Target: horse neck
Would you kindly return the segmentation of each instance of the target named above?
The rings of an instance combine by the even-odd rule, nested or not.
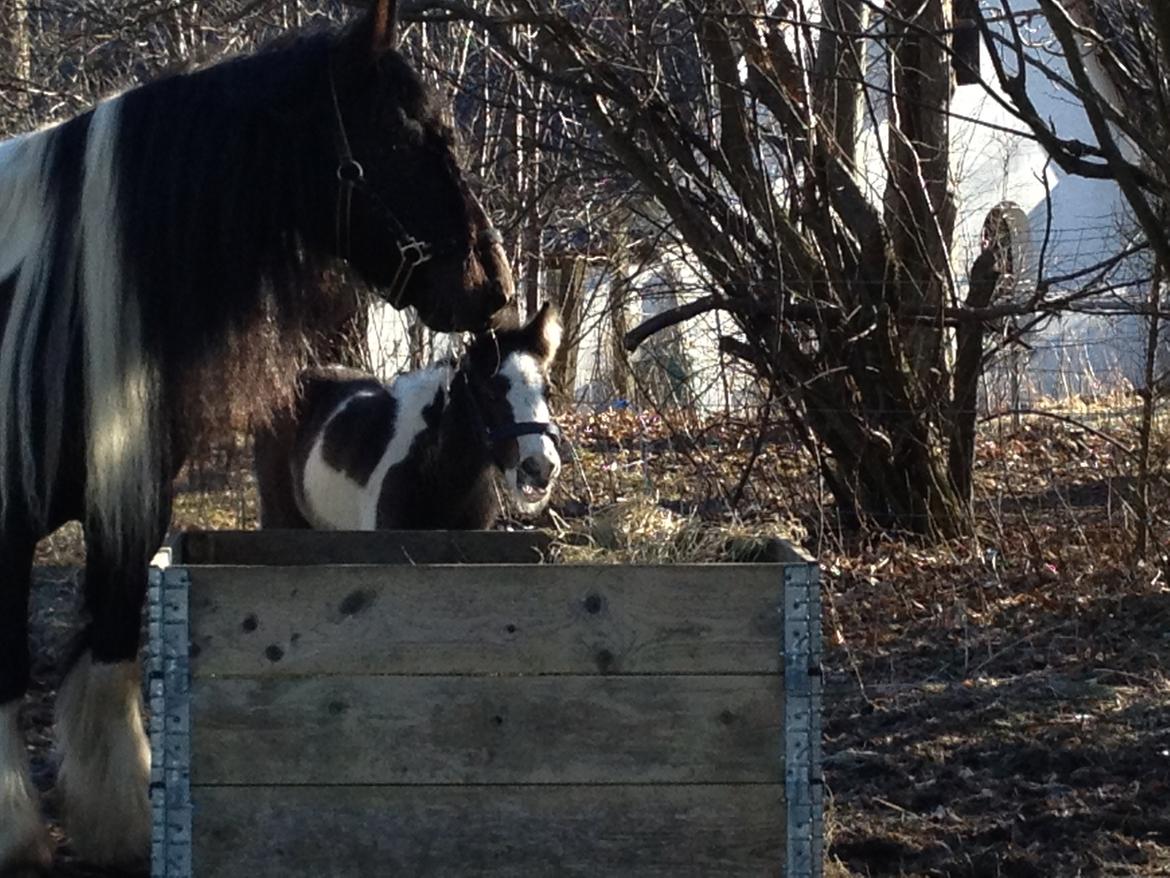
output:
[[[440,421],[438,452],[433,459],[439,471],[436,476],[451,489],[452,493],[466,491],[468,485],[478,485],[479,481],[495,465],[490,451],[477,428],[483,423],[481,414],[477,417],[478,401],[473,398],[471,386],[457,367],[453,373]]]
[[[140,165],[151,168],[148,152],[162,144],[175,159],[172,167],[160,168],[158,194],[145,185],[137,199],[143,216],[164,220],[169,209],[183,229],[135,230],[183,273],[156,264],[158,271],[170,274],[171,300],[199,301],[213,289],[226,307],[219,312],[229,323],[253,310],[247,306],[265,295],[278,303],[301,298],[315,285],[333,242],[335,148],[333,140],[334,122],[327,89],[329,48],[324,36],[303,39],[284,47],[144,86],[122,97],[136,122],[140,115],[150,131],[127,140]],[[207,198],[197,186],[219,186],[217,197]],[[177,191],[182,206],[169,208],[166,198]],[[171,184],[170,175],[183,179]]]

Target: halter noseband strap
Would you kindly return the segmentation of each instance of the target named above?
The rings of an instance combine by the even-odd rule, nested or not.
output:
[[[551,422],[517,422],[487,429],[487,440],[489,444],[494,445],[507,440],[518,438],[525,435],[546,435],[555,441],[559,441],[561,433],[558,427]]]
[[[395,308],[402,308],[402,299],[413,271],[433,257],[433,246],[412,236],[387,204],[366,182],[364,168],[352,153],[338,99],[332,65],[328,63],[328,76],[330,93],[336,124],[338,155],[336,174],[339,184],[336,223],[336,233],[339,252],[343,259],[348,259],[350,252],[350,224],[353,192],[360,188],[396,235],[395,241],[400,257],[399,265],[390,283],[386,300]]]

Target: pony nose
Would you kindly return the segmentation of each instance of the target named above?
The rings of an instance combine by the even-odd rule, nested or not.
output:
[[[525,459],[521,464],[521,470],[531,484],[542,489],[548,487],[553,471],[553,463],[545,458],[533,456]]]

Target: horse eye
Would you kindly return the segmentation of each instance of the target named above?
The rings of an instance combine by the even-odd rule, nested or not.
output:
[[[403,139],[410,145],[416,147],[424,145],[427,141],[425,128],[418,121],[403,114],[401,116],[401,127]]]

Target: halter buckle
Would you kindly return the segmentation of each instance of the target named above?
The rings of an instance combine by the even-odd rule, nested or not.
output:
[[[336,170],[336,174],[338,181],[346,184],[355,185],[364,181],[365,177],[363,166],[355,159],[350,157],[340,159]]]
[[[397,308],[401,306],[401,301],[414,270],[419,266],[429,261],[432,257],[431,248],[428,243],[417,240],[410,235],[397,241],[397,245],[400,251],[401,261],[390,284],[390,291],[387,300],[393,307]]]
[[[404,263],[409,259],[411,269],[430,261],[433,256],[431,244],[408,236],[403,240],[398,241],[399,250]]]

